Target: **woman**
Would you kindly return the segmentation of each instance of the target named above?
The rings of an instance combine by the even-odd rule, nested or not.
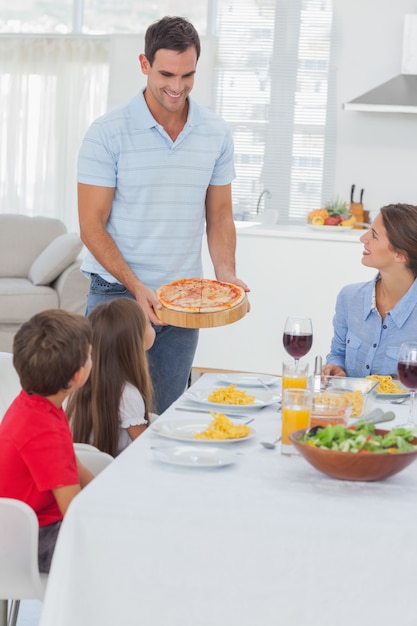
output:
[[[369,229],[360,239],[364,246],[362,261],[364,265],[379,270],[373,281],[348,285],[342,289],[337,298],[335,315],[333,320],[334,332],[330,352],[326,358],[323,374],[340,376],[363,377],[373,374],[397,376],[397,365],[399,350],[402,343],[409,340],[417,340],[417,283],[415,279],[417,275],[417,206],[405,204],[383,206]]]
[[[143,310],[136,301],[126,298],[119,298],[98,304],[88,316],[92,326],[92,364],[91,375],[84,388],[78,390],[70,396],[66,412],[69,418],[74,441],[92,444],[115,457],[146,429],[149,423],[149,414],[152,397],[152,389],[146,352],[152,346],[155,336],[155,332]]]

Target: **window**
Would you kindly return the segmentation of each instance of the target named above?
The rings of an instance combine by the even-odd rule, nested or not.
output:
[[[142,33],[151,22],[165,14],[183,14],[194,23],[201,35],[215,35],[217,42],[217,52],[213,75],[214,108],[231,126],[234,138],[237,176],[233,184],[234,212],[255,211],[262,191],[268,189],[262,200],[279,211],[279,222],[305,222],[308,211],[319,206],[332,195],[335,157],[335,79],[330,57],[332,38],[332,0],[212,0],[191,3],[187,0],[81,0],[16,0],[1,11],[0,27],[0,112],[0,211],[47,213],[57,212],[73,229],[76,224],[76,192],[75,169],[78,147],[89,123],[106,110],[107,100],[109,50],[112,34]],[[74,29],[81,35],[70,35]]]
[[[335,140],[334,131],[334,112],[328,106],[331,91],[334,87],[330,70],[330,56],[332,9],[331,0],[217,0],[217,33],[219,37],[219,50],[216,77],[217,111],[231,124],[235,141],[237,177],[232,188],[236,212],[255,211],[261,191],[267,188],[271,195],[270,204],[279,211],[279,223],[305,221],[308,210],[322,205],[322,198],[330,196],[333,185],[333,169],[328,165],[334,161]]]

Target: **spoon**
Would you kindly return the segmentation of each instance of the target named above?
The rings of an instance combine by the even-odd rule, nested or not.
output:
[[[409,396],[405,396],[405,397],[395,400],[391,400],[390,403],[393,404],[402,404],[406,402],[409,398]]]
[[[276,445],[281,439],[281,435],[280,435],[272,442],[260,442],[260,445],[267,449],[275,449]]]

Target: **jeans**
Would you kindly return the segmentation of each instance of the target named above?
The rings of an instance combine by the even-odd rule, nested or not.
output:
[[[59,521],[39,528],[38,558],[39,572],[48,573],[50,569],[52,558],[62,521]]]
[[[198,329],[188,329],[171,326],[153,325],[156,333],[154,344],[147,353],[151,377],[154,389],[154,401],[152,410],[159,415],[164,411],[184,392],[187,387],[198,340]],[[98,275],[92,273],[86,311],[87,315],[100,302],[115,298],[126,297],[134,299],[133,295],[120,283],[109,283]]]

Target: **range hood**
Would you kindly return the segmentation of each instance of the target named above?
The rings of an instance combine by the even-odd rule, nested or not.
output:
[[[343,105],[344,110],[399,113],[417,113],[417,14],[410,14],[405,16],[401,74]]]

